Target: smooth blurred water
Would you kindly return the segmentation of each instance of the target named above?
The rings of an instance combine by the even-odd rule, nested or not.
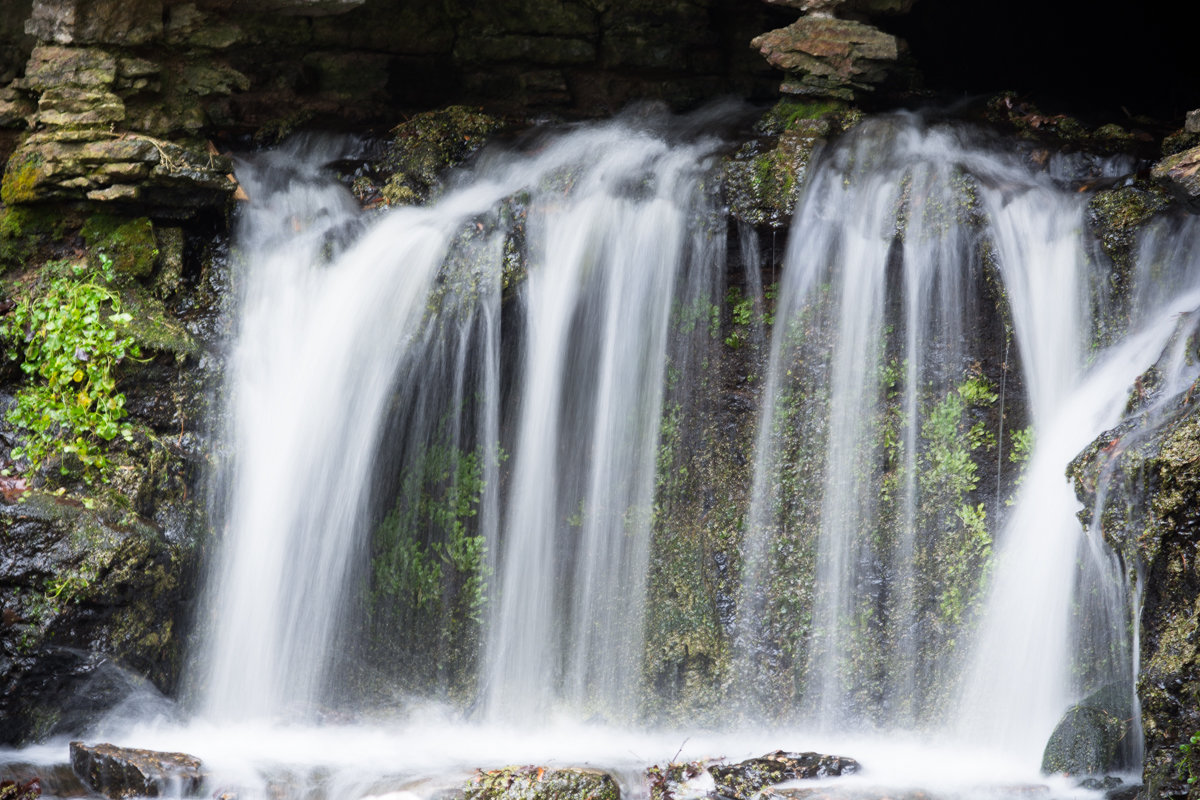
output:
[[[481,671],[484,714],[501,720],[543,714],[556,704],[629,717],[639,695],[644,588],[669,321],[673,305],[700,284],[706,290],[723,268],[723,243],[703,225],[715,215],[714,196],[700,187],[720,143],[711,137],[672,143],[642,120],[588,126],[543,141],[533,154],[489,155],[470,178],[431,205],[364,218],[341,186],[322,176],[322,166],[342,156],[336,140],[307,139],[242,165],[238,175],[252,198],[238,226],[240,322],[228,369],[228,461],[221,466],[220,553],[208,582],[210,613],[198,654],[205,718],[311,718],[331,682],[369,533],[368,502],[384,427],[413,452],[445,436],[456,449],[469,439],[487,454],[499,450],[501,415],[512,421],[503,497],[496,457],[486,458],[481,527],[496,577]],[[501,288],[514,229],[517,207],[526,273],[518,276],[519,360],[515,369],[500,363]],[[486,229],[503,203],[510,203],[509,224]],[[399,423],[391,422],[396,396],[405,398]],[[502,406],[500,375],[511,375]],[[400,455],[400,472],[419,468]],[[414,389],[432,382],[441,393]],[[468,403],[476,419],[463,422]]]
[[[1069,704],[1108,684],[1134,688],[1126,581],[1098,534],[1085,535],[1076,516],[1080,506],[1063,472],[1074,456],[1121,417],[1134,379],[1157,360],[1175,328],[1175,315],[1197,305],[1195,270],[1144,253],[1139,260],[1160,265],[1154,280],[1135,283],[1128,337],[1105,351],[1092,344],[1101,317],[1110,313],[1108,262],[1089,237],[1084,214],[1089,197],[1072,184],[1083,177],[1121,176],[1129,161],[1062,157],[1042,166],[1011,145],[999,146],[969,130],[902,115],[868,120],[816,165],[793,221],[762,404],[739,621],[741,694],[762,707],[775,708],[764,688],[773,677],[755,659],[770,644],[761,625],[774,579],[771,551],[777,538],[810,524],[816,532],[812,610],[797,682],[797,716],[820,729],[904,729],[946,734],[991,747],[1029,768],[1039,764],[1047,738]],[[987,516],[987,540],[975,580],[982,595],[957,622],[941,622],[928,608],[964,581],[930,556],[953,545],[945,521],[956,509],[928,512],[941,491],[930,476],[929,434],[939,398],[961,396],[963,380],[988,378],[1001,408],[998,425],[984,432],[995,468],[993,492],[975,478],[971,493]],[[1006,463],[1004,424],[1014,425],[1025,415],[1036,444],[1012,501],[1002,497],[1017,471]],[[821,472],[814,483],[787,482],[815,458]]]
[[[899,115],[870,119],[814,161],[794,222],[777,301],[756,448],[725,730],[648,730],[636,722],[642,699],[643,615],[659,432],[671,364],[686,362],[670,329],[678,309],[709,308],[722,296],[727,240],[711,178],[722,144],[645,118],[584,125],[486,154],[429,206],[365,214],[326,169],[357,147],[351,140],[307,137],[238,165],[251,200],[238,219],[237,334],[231,346],[215,514],[219,529],[191,677],[200,702],[192,723],[161,711],[115,716],[87,735],[200,756],[214,775],[210,788],[247,796],[356,798],[402,792],[429,798],[479,769],[521,764],[602,767],[620,777],[624,797],[648,797],[645,766],[694,759],[743,759],[779,749],[846,754],[864,763],[863,774],[837,781],[847,788],[921,789],[941,798],[1021,797],[1031,785],[1058,798],[1094,795],[1038,773],[1045,740],[1067,706],[1100,685],[1132,686],[1134,667],[1126,576],[1097,534],[1084,535],[1064,467],[1082,448],[1121,418],[1134,378],[1159,361],[1168,380],[1161,407],[1195,380],[1179,326],[1200,303],[1200,263],[1191,226],[1155,225],[1141,242],[1122,338],[1104,350],[1094,346],[1108,264],[1088,243],[1084,195],[1069,184],[1082,168],[1118,175],[1127,163],[1054,159],[1048,170],[966,129]],[[352,681],[344,652],[361,631],[371,534],[387,495],[436,446],[482,454],[476,529],[486,543],[487,598],[471,721],[461,709],[398,695],[385,711],[341,718],[332,700]],[[927,529],[932,494],[922,474],[927,409],[985,370],[1000,371],[999,408],[1029,418],[1036,444],[1011,508],[1002,495],[1017,485],[1002,448],[986,485],[989,541],[977,609],[937,631],[923,627],[942,578],[925,560],[944,529]],[[775,680],[755,655],[777,646],[763,622],[771,598],[773,537],[798,526],[798,514],[817,529],[809,634],[785,704],[763,687]],[[756,309],[767,304],[753,232],[742,230],[746,285]],[[786,402],[795,402],[801,364],[808,372],[801,403],[811,427],[787,430]],[[58,762],[66,745],[55,741],[0,759]],[[792,476],[815,465],[820,479],[794,496]],[[894,436],[881,456],[879,418],[895,413]],[[1079,680],[1073,662],[1082,651],[1102,655]],[[878,480],[881,463],[900,478],[886,497]],[[1011,322],[1000,341],[988,337],[998,315]],[[514,275],[514,248],[528,270]]]

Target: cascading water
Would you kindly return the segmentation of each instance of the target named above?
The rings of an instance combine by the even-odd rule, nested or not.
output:
[[[802,621],[787,629],[794,657],[783,683],[797,682],[797,715],[820,727],[944,729],[1035,768],[1053,727],[1069,704],[1110,684],[1133,694],[1127,604],[1121,578],[1096,536],[1085,537],[1075,516],[1079,506],[1062,472],[1074,455],[1119,418],[1133,380],[1156,359],[1172,329],[1169,309],[1138,317],[1146,325],[1111,350],[1089,352],[1110,264],[1086,245],[1085,198],[1068,187],[1072,180],[1122,173],[1128,163],[1057,161],[1044,170],[1018,152],[995,152],[958,128],[924,126],[912,117],[891,117],[862,124],[818,167],[796,212],[776,316],[747,532],[742,609],[738,621],[743,694],[777,708],[779,660],[763,633],[781,628],[770,590],[784,570],[808,563],[815,573],[810,595],[792,599],[786,613]],[[1111,587],[1107,610],[1088,609],[1099,586]],[[1023,468],[1008,464],[1007,454],[1022,456],[1031,440],[1037,443]],[[1080,648],[1083,625],[1089,626],[1087,650]]]
[[[704,149],[667,150],[656,144],[609,154],[602,167],[576,184],[579,200],[556,212],[529,220],[531,269],[524,296],[526,328],[512,480],[502,548],[499,596],[487,646],[486,697],[489,713],[511,717],[518,708],[534,708],[559,694],[573,705],[628,717],[637,698],[644,590],[649,544],[650,516],[670,317],[678,280],[693,252],[710,271],[721,267],[715,253],[687,227],[701,212],[697,182],[706,169]],[[646,187],[628,183],[642,180],[650,160],[658,163],[654,182]]]
[[[527,140],[510,153],[487,152],[431,206],[363,213],[324,167],[348,154],[346,143],[311,137],[238,166],[251,200],[239,223],[239,330],[228,362],[229,409],[215,513],[221,536],[193,679],[202,697],[201,718],[186,728],[136,730],[130,744],[194,752],[247,797],[318,785],[322,796],[366,797],[480,765],[589,761],[640,775],[645,763],[816,747],[859,757],[881,784],[973,792],[979,781],[1035,781],[1042,747],[1065,707],[1097,689],[1132,695],[1131,606],[1120,564],[1095,533],[1083,534],[1063,468],[1123,413],[1134,379],[1157,360],[1165,382],[1149,413],[1161,415],[1197,376],[1184,348],[1200,301],[1200,261],[1174,246],[1200,234],[1159,225],[1142,244],[1125,307],[1114,312],[1101,285],[1111,264],[1086,244],[1085,203],[1073,180],[1121,175],[1127,163],[1034,159],[967,130],[900,114],[868,120],[814,158],[793,225],[780,287],[765,286],[753,231],[740,231],[746,292],[753,314],[774,313],[753,469],[736,618],[720,632],[731,639],[730,681],[703,692],[734,732],[723,738],[629,730],[660,688],[643,685],[643,658],[658,643],[644,630],[650,548],[673,533],[654,497],[664,469],[664,417],[677,426],[715,347],[737,349],[718,333],[727,241],[711,188],[717,141],[664,135],[655,121],[616,121]],[[278,718],[309,722],[348,695],[355,723],[278,727]],[[453,702],[454,720],[411,700],[417,692]],[[753,736],[733,726],[741,712],[779,728]],[[936,744],[955,749],[930,775],[922,754]],[[553,713],[619,722],[621,728],[565,723]],[[413,789],[425,797],[441,791],[436,781]],[[1092,344],[1106,324],[1110,347]],[[747,349],[769,346],[756,330]]]
[[[556,702],[618,715],[631,713],[639,690],[642,601],[669,323],[674,304],[721,274],[723,251],[700,223],[715,213],[699,181],[711,167],[716,140],[671,146],[662,136],[613,122],[550,141],[535,156],[491,160],[476,172],[473,182],[428,208],[397,210],[367,224],[344,189],[317,173],[340,154],[309,145],[244,166],[242,180],[253,199],[241,225],[240,244],[246,266],[237,342],[230,360],[230,462],[224,469],[223,543],[213,578],[213,624],[202,650],[205,711],[214,718],[310,714],[325,691],[368,547],[375,557],[375,590],[386,599],[427,609],[437,599],[405,597],[400,585],[452,576],[466,604],[446,606],[460,617],[478,613],[490,568],[498,574],[481,670],[486,713],[519,719]],[[518,291],[521,357],[500,400],[501,281],[518,246],[528,272]],[[380,449],[405,479],[386,525],[393,542],[369,543],[371,493]],[[430,540],[430,520],[447,520],[425,506],[451,505],[450,540]],[[431,484],[452,484],[430,503],[420,478],[433,464]],[[479,512],[479,536],[467,535],[466,523]],[[498,465],[506,449],[511,460],[501,481]],[[511,436],[499,433],[501,416],[514,424]],[[399,624],[382,633],[404,636]]]

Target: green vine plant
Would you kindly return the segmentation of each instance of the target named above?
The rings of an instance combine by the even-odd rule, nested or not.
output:
[[[1179,778],[1185,778],[1188,785],[1195,784],[1200,777],[1200,764],[1196,763],[1200,760],[1200,732],[1192,734],[1188,742],[1178,746],[1184,758],[1179,765]]]
[[[115,277],[112,259],[101,253],[94,268],[85,263],[56,262],[46,265],[44,274],[57,275],[17,300],[9,314],[0,320],[0,337],[6,344],[6,356],[19,362],[28,382],[16,393],[16,402],[5,417],[21,434],[22,441],[10,454],[15,461],[24,463],[24,473],[30,478],[46,464],[56,461],[63,476],[79,470],[86,483],[108,479],[112,469],[106,445],[118,436],[132,440],[132,427],[126,423],[125,396],[116,391],[115,368],[127,357],[140,358],[140,349],[131,337],[121,334],[133,318],[122,310],[120,296],[109,286]]]

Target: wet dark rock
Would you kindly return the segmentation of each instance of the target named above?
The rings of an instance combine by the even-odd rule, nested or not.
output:
[[[1137,783],[1125,784],[1105,789],[1105,796],[1106,800],[1136,800],[1142,796],[1143,786]],[[1103,782],[1107,783],[1111,778],[1105,778]],[[1119,779],[1112,778],[1116,780],[1120,783]]]
[[[1103,791],[1107,792],[1122,786],[1126,786],[1120,778],[1110,775],[1102,777],[1090,777],[1083,780],[1079,781],[1078,785],[1083,788],[1095,791]]]
[[[479,772],[464,785],[457,796],[465,800],[618,800],[620,796],[619,786],[614,778],[606,772],[581,768],[554,769],[541,767],[526,766]]]
[[[1124,719],[1096,706],[1077,705],[1066,712],[1049,739],[1043,755],[1042,770],[1046,774],[1061,773],[1073,775],[1084,774],[1100,774],[1120,767],[1120,745],[1128,730],[1128,726]]]
[[[1127,154],[1143,154],[1149,156],[1157,140],[1155,136],[1138,127],[1126,127],[1112,122],[1096,125],[1067,114],[1047,111],[1013,92],[1005,92],[988,99],[985,115],[988,120],[999,127],[1012,131],[1021,138],[1045,144],[1047,148],[1073,152],[1084,151],[1106,155]]]
[[[747,800],[766,787],[792,780],[835,777],[859,772],[860,764],[852,758],[819,754],[814,752],[794,753],[777,751],[758,758],[746,760],[735,764],[710,766],[709,771],[715,779],[717,794],[739,800]]]
[[[33,492],[24,495],[19,503],[0,504],[0,536],[6,544],[0,562],[0,595],[3,599],[4,624],[0,625],[0,744],[17,744],[54,734],[79,731],[137,691],[149,690],[145,675],[162,691],[173,690],[182,665],[182,636],[178,633],[194,590],[195,552],[189,542],[171,543],[160,533],[127,513],[123,520],[116,509],[90,511],[80,502]],[[170,507],[157,495],[157,513],[166,513]]]
[[[132,797],[182,796],[195,795],[201,787],[204,777],[200,760],[184,753],[161,752],[119,747],[106,743],[90,745],[75,741],[70,743],[71,764],[76,774],[93,791],[113,800],[124,800]]]
[[[1139,179],[1128,185],[1096,192],[1088,203],[1087,216],[1089,227],[1113,265],[1108,275],[1107,291],[1110,302],[1098,305],[1100,329],[1098,342],[1112,342],[1123,333],[1130,317],[1129,304],[1133,299],[1131,288],[1134,280],[1136,244],[1139,236],[1149,221],[1167,210],[1171,205],[1171,199],[1165,190],[1149,180]]]

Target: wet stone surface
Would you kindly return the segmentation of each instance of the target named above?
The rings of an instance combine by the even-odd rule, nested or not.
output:
[[[77,776],[92,790],[112,800],[134,797],[153,797],[163,795],[184,796],[198,793],[204,777],[199,759],[186,754],[123,748],[108,744],[87,745],[81,742],[71,742],[70,747],[72,766]]]

